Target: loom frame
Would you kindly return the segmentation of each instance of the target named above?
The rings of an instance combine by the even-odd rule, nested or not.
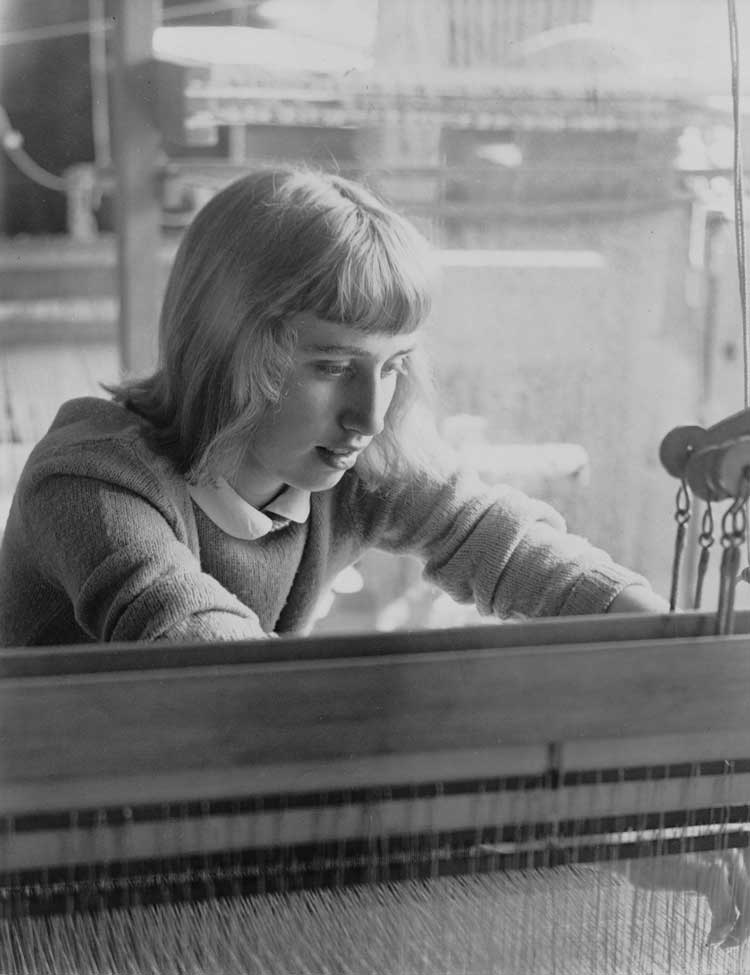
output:
[[[388,837],[403,866],[428,837],[459,837],[474,870],[591,859],[603,841],[616,857],[710,847],[718,830],[742,847],[750,836],[750,731],[745,712],[750,695],[750,614],[737,614],[735,635],[717,637],[715,615],[690,613],[676,615],[573,618],[388,635],[296,638],[211,645],[124,645],[0,650],[0,853],[0,875],[65,877],[93,863],[104,879],[110,863],[172,858],[199,868],[198,860],[248,850],[294,850],[350,848],[368,834]],[[462,857],[439,853],[441,839],[421,857],[441,872],[452,872]],[[647,816],[642,807],[644,783],[649,787]],[[265,883],[255,858],[251,870]]]

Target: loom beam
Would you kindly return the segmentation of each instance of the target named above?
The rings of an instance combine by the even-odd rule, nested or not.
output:
[[[750,737],[745,708],[750,693],[749,614],[739,614],[736,635],[716,638],[713,616],[687,615],[553,620],[429,633],[158,648],[140,645],[0,651],[0,731],[3,789],[0,798],[0,894],[6,916],[139,903],[306,888],[614,860],[642,855],[747,845],[750,816]]]

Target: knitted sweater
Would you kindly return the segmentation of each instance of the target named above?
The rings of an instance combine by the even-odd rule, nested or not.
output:
[[[321,596],[339,572],[371,547],[419,556],[428,578],[460,602],[473,601],[482,614],[535,616],[603,612],[626,585],[643,580],[613,563],[606,554],[566,532],[561,517],[549,507],[510,488],[491,489],[461,471],[444,477],[423,470],[378,490],[368,487],[353,469],[334,488],[312,495],[310,517],[251,542],[224,534],[191,499],[185,480],[168,460],[149,447],[141,418],[107,400],[84,397],[63,405],[48,433],[34,449],[19,481],[0,551],[0,646],[122,641],[244,639],[305,629]]]

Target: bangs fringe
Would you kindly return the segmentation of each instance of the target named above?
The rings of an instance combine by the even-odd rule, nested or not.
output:
[[[431,311],[431,299],[436,273],[435,261],[425,241],[411,227],[394,225],[384,228],[377,225],[368,215],[356,235],[343,247],[335,247],[336,253],[324,255],[319,275],[305,296],[305,307],[321,318],[353,326],[367,332],[382,332],[393,335],[412,332],[425,321]]]

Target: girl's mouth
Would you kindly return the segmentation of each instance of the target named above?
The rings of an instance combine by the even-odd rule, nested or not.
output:
[[[331,449],[321,446],[315,447],[318,455],[325,464],[333,469],[340,470],[349,470],[354,464],[359,454],[358,450],[349,448]]]

